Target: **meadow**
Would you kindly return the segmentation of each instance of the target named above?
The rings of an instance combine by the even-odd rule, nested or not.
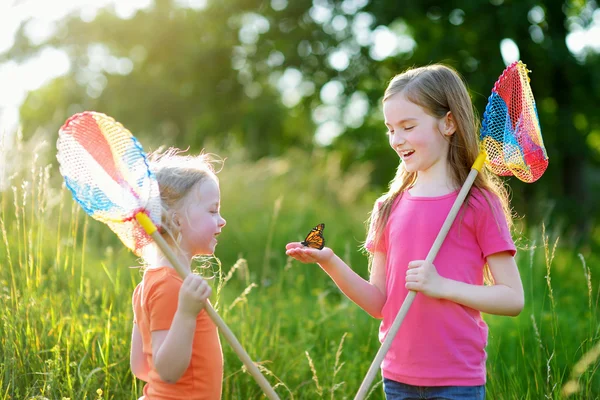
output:
[[[319,266],[294,263],[285,256],[285,243],[301,239],[317,222],[325,222],[327,243],[363,276],[368,276],[367,259],[359,248],[365,235],[365,221],[378,194],[368,190],[369,164],[359,165],[342,172],[336,153],[290,151],[285,157],[249,162],[242,151],[229,151],[220,175],[222,191],[222,212],[227,221],[214,258],[197,265],[197,270],[212,280],[214,306],[283,399],[352,399],[378,348],[377,331],[379,323],[344,297]],[[129,346],[132,321],[131,294],[141,277],[138,261],[106,226],[86,216],[62,184],[51,145],[36,148],[18,143],[7,158],[0,203],[0,319],[0,399],[138,399],[142,386],[129,371]],[[528,226],[523,219],[517,221],[518,262],[526,292],[526,307],[517,318],[484,316],[490,327],[487,390],[489,399],[600,399],[599,257],[588,248],[576,250],[551,226]],[[223,339],[225,362],[224,399],[259,399],[265,396]],[[378,377],[368,399],[384,399]]]

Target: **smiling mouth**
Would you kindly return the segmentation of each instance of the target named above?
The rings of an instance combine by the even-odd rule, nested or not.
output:
[[[410,157],[416,151],[412,150],[407,150],[403,151],[400,151],[399,153],[400,157],[404,159]]]

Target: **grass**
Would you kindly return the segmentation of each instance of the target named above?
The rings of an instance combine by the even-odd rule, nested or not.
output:
[[[202,273],[213,276],[214,300],[222,317],[280,395],[287,399],[352,399],[379,346],[377,339],[378,322],[347,300],[317,265],[303,265],[286,259],[283,248],[286,242],[298,239],[318,222],[325,222],[328,243],[363,276],[367,275],[366,260],[357,249],[364,235],[363,223],[376,195],[366,191],[368,166],[361,166],[347,174],[340,172],[335,155],[291,153],[284,159],[273,159],[250,163],[234,151],[221,174],[223,213],[228,221],[218,247],[219,260]],[[132,315],[130,295],[141,277],[134,258],[107,227],[85,216],[62,185],[56,167],[42,165],[42,157],[22,158],[23,169],[14,172],[0,198],[0,227],[3,245],[0,249],[0,399],[138,399],[142,386],[129,372],[129,349]],[[531,228],[522,238],[518,261],[526,291],[526,308],[518,318],[485,316],[490,327],[487,392],[491,399],[592,399],[600,397],[600,322],[598,304],[600,298],[598,257],[563,247],[556,235],[542,227]],[[225,360],[224,399],[257,399],[265,397],[226,342],[222,341]],[[369,399],[383,399],[381,383],[376,381]],[[316,180],[306,173],[309,167],[324,171]]]

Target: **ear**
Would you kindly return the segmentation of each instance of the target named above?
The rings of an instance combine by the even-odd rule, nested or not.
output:
[[[171,216],[171,221],[174,227],[179,228],[180,228],[181,224],[180,218],[178,213],[174,212],[173,212]]]
[[[454,117],[451,111],[448,111],[444,118],[444,123],[443,132],[445,136],[450,136],[454,134],[456,130],[456,125]]]

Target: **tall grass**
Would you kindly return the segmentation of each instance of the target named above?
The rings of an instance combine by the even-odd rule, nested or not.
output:
[[[285,157],[249,163],[241,152],[230,152],[221,176],[223,212],[228,223],[223,232],[217,252],[220,260],[202,273],[213,277],[214,300],[219,312],[283,399],[352,399],[378,347],[377,322],[345,298],[318,266],[295,263],[285,257],[284,246],[288,241],[301,239],[317,222],[325,222],[327,243],[362,275],[367,276],[366,260],[358,249],[364,234],[363,223],[377,194],[367,191],[369,166],[357,166],[355,170],[343,174],[335,154],[291,152]],[[131,293],[141,277],[134,256],[127,251],[107,227],[85,216],[62,185],[56,166],[46,165],[43,150],[23,151],[18,156],[21,170],[13,170],[0,200],[0,226],[2,241],[0,252],[0,399],[138,399],[142,386],[129,371],[129,345],[132,320]],[[518,318],[485,316],[490,328],[487,390],[489,399],[592,399],[600,397],[600,338],[598,257],[562,247],[557,235],[540,226],[524,234],[518,260],[526,292],[526,308]],[[225,360],[224,399],[260,399],[261,391],[228,345],[223,342]],[[383,399],[381,382],[375,383],[369,399]]]

